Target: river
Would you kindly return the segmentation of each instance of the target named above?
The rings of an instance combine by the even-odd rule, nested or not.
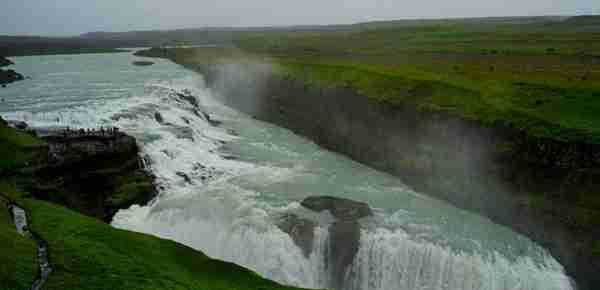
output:
[[[543,248],[508,228],[413,190],[399,179],[355,162],[341,155],[325,150],[288,130],[256,120],[219,103],[205,86],[202,77],[168,61],[157,59],[155,65],[140,67],[131,64],[139,58],[130,53],[13,57],[15,70],[31,78],[0,90],[0,115],[7,119],[22,120],[35,127],[82,127],[117,126],[138,139],[148,168],[157,176],[160,195],[148,206],[135,206],[117,213],[112,223],[114,227],[151,234],[180,242],[212,256],[248,267],[265,277],[287,284],[311,288],[331,288],[333,276],[343,275],[344,290],[444,289],[527,290],[561,290],[574,289],[562,266]],[[328,228],[332,221],[330,214],[315,214],[301,207],[299,202],[306,197],[318,195],[342,197],[368,203],[374,210],[374,216],[361,220],[360,246],[352,264],[345,273],[331,273],[328,264]],[[315,242],[308,258],[291,238],[277,227],[278,221],[288,213],[316,221]],[[177,95],[185,90],[194,95],[201,109],[222,124],[212,124],[201,114],[196,114],[192,105]]]

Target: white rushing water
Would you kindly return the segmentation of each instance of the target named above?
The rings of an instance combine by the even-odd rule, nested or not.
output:
[[[328,261],[330,250],[328,230],[333,218],[327,214],[314,214],[300,206],[299,201],[309,196],[326,195],[348,198],[369,203],[375,210],[375,216],[362,220],[360,246],[353,263],[344,275],[344,285],[347,290],[406,289],[565,290],[573,288],[561,265],[543,249],[526,238],[488,220],[411,190],[398,179],[324,150],[287,130],[255,120],[218,103],[204,85],[201,77],[160,59],[151,67],[134,67],[130,63],[137,58],[125,53],[108,55],[53,56],[14,58],[16,69],[33,78],[4,89],[0,113],[5,118],[23,120],[38,127],[59,126],[81,127],[118,126],[139,140],[147,167],[157,176],[160,194],[150,205],[132,207],[117,214],[113,222],[115,227],[152,234],[183,243],[216,258],[234,262],[252,269],[266,277],[287,284],[311,288],[325,288],[333,286]],[[307,258],[289,236],[277,227],[277,223],[284,214],[294,214],[317,222],[313,248]],[[223,124],[214,127],[202,114],[195,113],[193,105],[175,93],[190,90],[204,111]],[[156,121],[156,113],[163,117],[163,122]]]

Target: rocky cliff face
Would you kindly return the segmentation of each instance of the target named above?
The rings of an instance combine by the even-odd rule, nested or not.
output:
[[[348,87],[322,87],[309,85],[299,80],[279,75],[264,75],[262,71],[241,73],[228,79],[229,84],[224,85],[222,78],[223,70],[215,65],[201,65],[187,64],[187,67],[202,72],[211,86],[223,96],[225,102],[258,118],[290,129],[313,140],[328,149],[345,154],[358,161],[397,176],[416,189],[446,200],[460,207],[477,212],[526,235],[550,250],[576,280],[581,289],[590,289],[594,285],[600,285],[600,262],[595,258],[600,248],[600,230],[597,226],[600,214],[600,145],[563,141],[531,136],[517,129],[497,124],[488,126],[441,112],[423,111],[413,107],[378,103],[358,94]]]
[[[133,204],[144,204],[150,201],[156,194],[153,183],[153,177],[144,170],[139,158],[139,153],[135,138],[117,131],[111,132],[60,131],[41,138],[48,144],[46,157],[37,168],[33,175],[31,184],[28,189],[34,197],[60,203],[86,214],[109,222],[119,209],[127,208]]]

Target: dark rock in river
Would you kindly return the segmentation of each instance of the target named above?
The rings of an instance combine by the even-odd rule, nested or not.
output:
[[[351,265],[360,245],[360,225],[358,220],[364,217],[371,216],[372,212],[368,204],[347,199],[326,196],[308,197],[301,202],[301,206],[317,212],[321,212],[327,210],[337,219],[329,228],[329,265],[334,289],[344,289],[344,279],[347,268]]]
[[[336,219],[329,227],[328,252],[327,263],[333,285],[333,289],[345,289],[344,280],[345,274],[349,265],[351,265],[359,248],[360,244],[361,227],[359,221],[362,218],[372,215],[372,211],[368,204],[347,199],[326,196],[308,197],[300,203],[302,206],[310,210],[317,212],[328,210]],[[314,241],[314,232],[317,224],[310,220],[301,218],[293,214],[287,214],[282,217],[277,226],[283,231],[289,234],[297,246],[301,249],[306,257],[310,256]]]
[[[347,199],[325,196],[319,196],[317,197],[309,197],[302,201],[301,205],[311,210],[319,212],[326,210],[329,210],[334,217],[341,220],[356,220],[373,214],[368,204]]]
[[[14,64],[13,62],[8,59],[7,59],[4,57],[0,57],[0,67],[2,67]]]
[[[156,113],[155,111],[154,117],[156,121],[160,124],[163,124],[164,123],[164,119],[161,114],[161,113],[157,111]]]
[[[189,184],[193,184],[192,180],[186,173],[178,171],[177,173],[176,171],[176,175],[177,175],[183,178],[185,182]]]
[[[199,104],[195,96],[194,96],[187,90],[185,90],[181,92],[183,93],[176,93],[177,96],[181,99],[191,104],[194,108],[198,109],[199,108]]]
[[[22,80],[24,79],[24,76],[18,73],[11,69],[7,70],[1,70],[0,68],[0,84],[6,84]]]
[[[134,61],[133,64],[137,66],[150,66],[154,64],[154,62],[148,61]]]
[[[332,224],[329,229],[329,263],[332,273],[332,281],[335,289],[347,289],[344,286],[344,282],[345,274],[348,268],[353,262],[355,256],[359,249],[360,243],[360,226],[357,220],[352,221],[337,221]]]

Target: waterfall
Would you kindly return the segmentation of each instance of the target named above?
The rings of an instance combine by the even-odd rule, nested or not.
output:
[[[520,258],[513,262],[497,253],[487,257],[475,254],[457,252],[450,249],[430,243],[414,241],[405,233],[401,231],[392,231],[384,229],[378,229],[374,231],[363,231],[361,235],[361,245],[353,264],[346,274],[348,283],[347,290],[383,290],[396,289],[451,290],[532,290],[536,289],[555,290],[563,290],[572,289],[569,279],[564,274],[561,266],[551,257],[547,256],[544,265],[538,265],[528,258]]]
[[[94,95],[88,94],[94,88],[76,87],[92,82],[79,73],[64,78],[48,77],[37,82],[49,86],[74,87],[76,93],[66,100],[52,95],[42,104],[38,91],[49,91],[44,87],[7,96],[15,109],[4,113],[8,118],[27,121],[31,126],[109,127],[116,126],[137,138],[144,156],[144,166],[157,177],[159,196],[149,206],[135,206],[118,212],[113,221],[115,227],[146,233],[173,240],[202,251],[212,257],[236,263],[249,268],[267,278],[290,285],[319,289],[329,288],[343,276],[342,290],[566,290],[573,289],[561,265],[538,245],[511,231],[475,215],[465,213],[440,201],[430,199],[407,188],[401,181],[327,151],[287,130],[260,122],[217,103],[199,78],[167,62],[147,68],[149,76],[127,74],[127,68],[106,73],[105,86]],[[316,224],[310,255],[306,256],[289,235],[277,227],[277,217],[289,213],[306,216],[298,202],[309,196],[323,194],[356,199],[368,203],[377,211],[373,220],[361,228],[359,249],[344,273],[332,273],[328,219],[321,217],[312,217]],[[131,60],[116,62],[128,67]],[[163,120],[156,120],[157,112]],[[108,89],[115,92],[107,95]]]

